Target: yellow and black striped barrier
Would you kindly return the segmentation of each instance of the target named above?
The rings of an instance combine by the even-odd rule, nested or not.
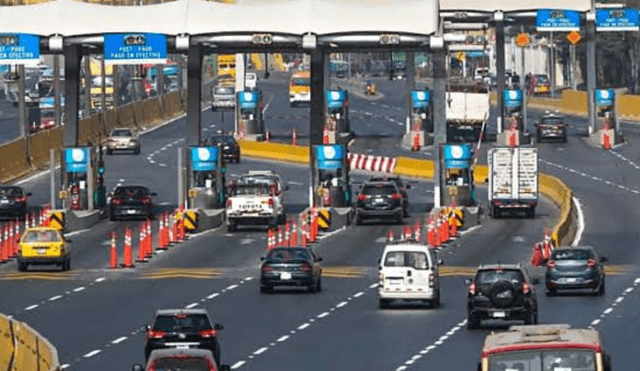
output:
[[[323,208],[318,211],[318,227],[325,230],[330,229],[331,225],[331,214],[330,209],[327,209]]]
[[[186,210],[184,213],[184,226],[186,231],[191,232],[197,230],[198,226],[198,211],[196,210]]]
[[[50,222],[51,223],[49,225],[53,228],[57,229],[59,231],[64,231],[65,227],[65,215],[66,215],[64,210],[49,210],[48,214],[48,218]]]

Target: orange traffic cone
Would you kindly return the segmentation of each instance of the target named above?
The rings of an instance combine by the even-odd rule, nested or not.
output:
[[[307,230],[307,226],[306,221],[303,221],[301,235],[301,239],[302,247],[306,248],[307,246],[308,248]]]
[[[144,224],[144,225],[146,229],[146,252],[147,258],[151,258],[153,255],[153,240],[152,225],[150,220],[147,220]]]
[[[146,262],[146,251],[145,249],[146,229],[143,223],[139,228],[138,251],[138,255],[137,262]],[[128,227],[125,237],[125,249],[130,240],[130,230]]]
[[[298,246],[298,230],[297,225],[294,220],[294,222],[292,222],[292,228],[291,237],[290,246],[294,247]]]
[[[610,137],[606,128],[603,134],[603,146],[605,150],[611,150]]]
[[[330,144],[329,141],[329,130],[325,128],[323,132],[323,144]]]
[[[270,141],[270,131],[266,131],[265,134],[265,142],[269,143]]]
[[[19,245],[19,240],[21,235],[20,232],[20,224],[18,219],[16,219],[15,228],[15,234],[13,250],[11,254],[11,257],[18,255]]]
[[[123,263],[123,267],[128,268],[132,268],[134,267],[133,260],[133,256],[131,238],[131,229],[127,228],[125,232],[125,238]]]
[[[283,233],[283,228],[282,226],[278,226],[278,235],[277,246],[280,247],[284,246]]]
[[[117,254],[117,249],[116,236],[115,232],[111,232],[111,242],[110,257],[110,261],[109,265],[110,269],[116,269],[118,264],[117,261],[118,261]]]
[[[419,151],[420,149],[420,132],[417,130],[415,130],[413,136],[413,144],[411,150],[414,151]]]
[[[392,229],[391,228],[388,232],[388,242],[394,242],[394,234]]]
[[[297,133],[296,129],[293,129],[292,134],[292,145],[295,146],[297,145]]]

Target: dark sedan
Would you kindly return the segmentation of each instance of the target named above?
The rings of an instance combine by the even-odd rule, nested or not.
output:
[[[594,294],[601,296],[605,294],[605,275],[603,263],[607,261],[605,257],[599,257],[594,248],[589,246],[582,246],[578,247],[562,247],[554,250],[547,264],[547,268],[545,277],[546,295],[554,295],[560,290],[578,290],[583,289],[592,290]]]
[[[321,291],[321,280],[322,268],[320,264],[322,258],[315,255],[311,249],[296,247],[287,247],[285,248],[275,248],[270,251],[266,257],[262,257],[261,276],[260,289],[262,293],[268,293],[273,291],[274,286],[306,286],[310,292],[317,292]]]
[[[239,163],[240,161],[240,146],[232,135],[228,134],[216,134],[207,139],[207,144],[215,146],[219,144],[222,152],[223,158],[227,161]]]
[[[154,206],[151,197],[158,195],[149,191],[148,187],[140,186],[119,186],[113,192],[108,195],[111,197],[110,208],[110,220],[113,221],[123,218],[147,218],[152,219]]]
[[[409,202],[407,190],[411,188],[411,184],[405,184],[399,176],[387,176],[383,177],[373,177],[368,181],[390,181],[395,183],[397,187],[403,198],[403,209],[404,217],[409,217],[408,206],[409,208]]]
[[[27,202],[28,198],[31,194],[20,187],[12,186],[0,186],[0,217],[15,217],[24,218],[28,208]]]
[[[558,139],[563,142],[567,142],[567,127],[563,120],[563,118],[556,115],[550,114],[541,118],[540,122],[535,124],[536,128],[536,136],[538,143],[545,139]]]

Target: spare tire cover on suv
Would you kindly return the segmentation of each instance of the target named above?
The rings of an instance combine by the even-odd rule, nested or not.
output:
[[[489,289],[489,298],[491,302],[495,307],[500,308],[504,308],[512,305],[516,298],[516,290],[514,285],[510,282],[505,280],[494,282]]]

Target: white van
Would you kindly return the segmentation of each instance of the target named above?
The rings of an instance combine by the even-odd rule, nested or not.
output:
[[[245,87],[250,90],[251,89],[256,89],[257,87],[257,81],[258,79],[256,73],[251,72],[247,72],[245,76]]]
[[[402,242],[397,244],[391,244],[386,246],[379,262],[379,284],[378,288],[380,309],[386,309],[393,300],[415,300],[427,302],[434,308],[440,307],[440,299],[439,266],[443,264],[442,260],[436,259],[434,252],[427,246],[412,242]]]

